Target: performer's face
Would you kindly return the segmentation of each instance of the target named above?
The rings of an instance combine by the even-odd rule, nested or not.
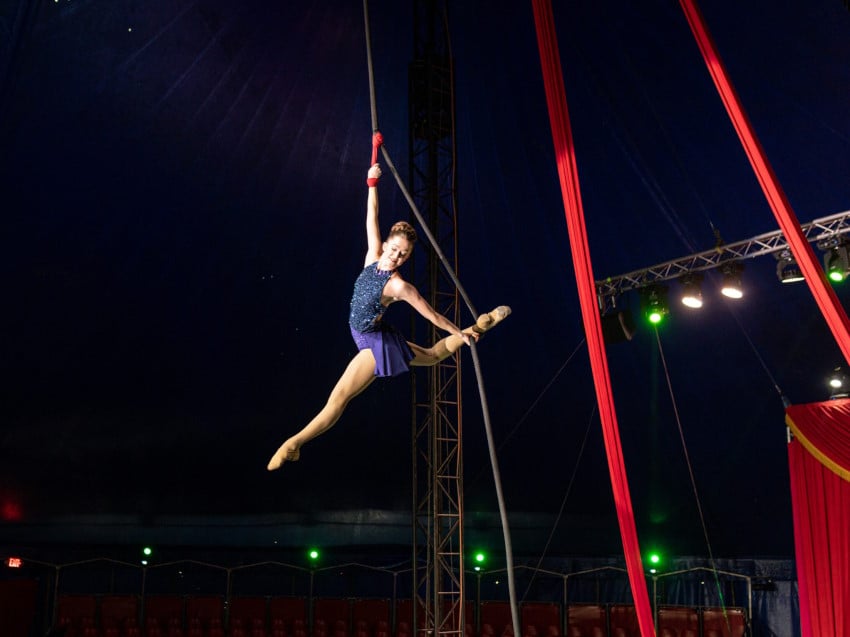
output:
[[[383,243],[383,252],[381,256],[381,270],[393,270],[398,268],[409,258],[412,246],[409,240],[402,236],[396,235],[391,237]]]

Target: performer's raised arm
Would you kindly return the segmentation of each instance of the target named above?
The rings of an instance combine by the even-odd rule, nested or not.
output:
[[[379,211],[378,190],[377,186],[381,173],[380,164],[375,164],[369,168],[367,175],[367,187],[368,185],[366,220],[367,245],[368,245],[364,266],[374,262],[380,257],[382,250],[382,243],[379,222]]]

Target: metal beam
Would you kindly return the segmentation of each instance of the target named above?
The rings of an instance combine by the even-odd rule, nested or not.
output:
[[[601,308],[611,307],[610,301],[625,292],[655,283],[677,278],[687,273],[703,271],[717,268],[730,261],[748,259],[789,249],[785,238],[780,229],[745,240],[730,244],[723,244],[715,248],[624,274],[605,278],[596,281],[597,295]],[[850,210],[814,220],[801,226],[804,235],[810,243],[818,243],[850,232]]]

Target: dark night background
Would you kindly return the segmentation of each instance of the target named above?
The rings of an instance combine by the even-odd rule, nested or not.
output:
[[[72,516],[93,528],[115,518],[152,526],[179,519],[190,525],[223,518],[247,529],[273,525],[282,515],[388,511],[405,516],[410,508],[409,379],[377,382],[353,402],[334,430],[303,448],[302,460],[270,475],[264,465],[279,443],[313,416],[354,351],[346,323],[350,290],[366,249],[363,227],[371,129],[362,4],[355,2],[57,0],[7,3],[0,11],[2,94],[0,98],[0,191],[3,291],[0,409],[0,527],[6,542],[68,532]],[[531,4],[457,1],[449,12],[457,101],[459,277],[480,311],[508,303],[514,315],[479,344],[505,493],[521,552],[539,552],[554,528],[553,551],[618,555],[621,549],[575,286],[536,45]],[[744,300],[730,303],[715,293],[716,272],[706,277],[702,312],[674,308],[658,339],[644,326],[632,341],[608,346],[612,382],[640,539],[686,554],[705,555],[707,534],[715,555],[792,555],[793,549],[783,406],[779,390],[794,404],[827,399],[826,375],[844,361],[806,286],[780,286],[771,255],[746,262]],[[714,247],[715,230],[730,244],[777,228],[676,2],[651,1],[554,3],[595,278],[618,275]],[[839,0],[726,2],[706,0],[700,6],[725,64],[789,200],[801,223],[850,209],[850,13]],[[412,15],[407,3],[370,3],[379,124],[401,175],[407,176],[407,66],[412,56]],[[497,509],[470,353],[463,350],[466,509],[470,526]],[[388,174],[380,186],[383,227],[409,214],[405,200]],[[410,311],[398,303],[387,316],[406,330]],[[703,533],[688,462],[707,525]],[[620,300],[637,312],[637,295]],[[837,288],[846,308],[848,288]]]

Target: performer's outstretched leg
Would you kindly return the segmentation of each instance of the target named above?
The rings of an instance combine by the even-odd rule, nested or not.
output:
[[[442,339],[428,349],[412,343],[408,342],[416,355],[410,363],[411,366],[432,366],[449,357],[464,345],[464,340],[454,334]],[[499,306],[490,312],[479,316],[475,324],[462,330],[466,334],[482,334],[490,329],[506,318],[512,312],[509,306]]]
[[[278,469],[285,461],[294,461],[300,459],[300,446],[331,428],[338,420],[350,400],[367,388],[375,378],[375,360],[371,349],[363,349],[351,361],[329,396],[328,401],[319,413],[299,432],[285,441],[269,461],[267,468],[270,471]]]

